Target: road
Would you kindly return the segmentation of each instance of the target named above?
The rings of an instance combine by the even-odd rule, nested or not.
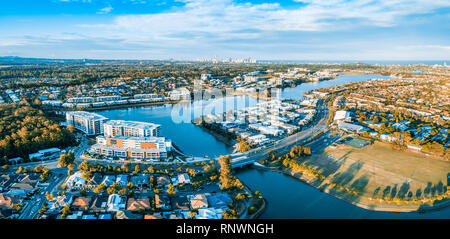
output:
[[[46,200],[46,192],[55,193],[58,185],[63,182],[67,175],[67,169],[63,168],[59,168],[61,169],[56,169],[56,171],[52,171],[53,173],[51,177],[48,181],[48,186],[45,186],[39,190],[29,199],[27,204],[22,211],[18,219],[33,219],[38,213],[39,209],[41,209],[44,204]]]
[[[240,154],[232,155],[232,161],[233,167],[238,167],[246,165],[265,158],[271,152],[276,150],[281,151],[289,150],[293,145],[298,143],[307,141],[311,137],[327,130],[327,121],[329,114],[327,107],[322,104],[317,108],[318,111],[317,122],[313,124],[308,128],[297,133],[284,138],[278,141],[271,145],[260,147],[244,153]],[[233,161],[233,158],[241,157],[246,156],[248,157],[238,161]]]

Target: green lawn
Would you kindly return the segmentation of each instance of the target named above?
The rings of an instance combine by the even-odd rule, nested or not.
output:
[[[369,198],[382,198],[388,195],[392,197],[405,198],[419,198],[426,196],[438,195],[444,192],[447,185],[447,175],[450,171],[450,162],[434,158],[427,157],[422,154],[408,151],[405,152],[392,149],[390,145],[382,142],[376,142],[373,144],[360,149],[344,145],[339,146],[336,148],[327,148],[324,153],[316,157],[310,157],[301,160],[307,164],[314,166],[330,179],[343,185],[355,188],[360,192],[359,197],[360,201],[365,201]]]

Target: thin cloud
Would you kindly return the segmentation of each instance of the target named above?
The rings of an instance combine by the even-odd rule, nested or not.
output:
[[[108,5],[108,6],[101,9],[96,13],[98,14],[107,14],[111,12],[114,8],[110,5]]]

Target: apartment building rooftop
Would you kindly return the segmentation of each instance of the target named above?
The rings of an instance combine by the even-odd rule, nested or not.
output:
[[[107,125],[115,126],[128,127],[130,127],[142,129],[152,129],[156,127],[161,127],[159,126],[161,125],[152,123],[144,122],[131,121],[119,120],[110,120],[105,123]]]
[[[101,115],[95,113],[83,111],[70,111],[66,113],[71,116],[76,116],[83,117],[89,120],[106,120],[109,119]]]

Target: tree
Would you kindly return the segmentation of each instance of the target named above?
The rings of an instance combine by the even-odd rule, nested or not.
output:
[[[110,194],[114,194],[118,191],[117,190],[115,187],[111,186],[107,188],[107,193]]]
[[[135,175],[139,173],[140,173],[141,169],[140,169],[139,165],[136,165],[134,170],[133,173]]]
[[[103,192],[106,188],[106,185],[102,183],[103,184],[99,184],[93,191],[94,193],[99,194]]]
[[[197,175],[197,171],[195,169],[187,168],[186,167],[186,171],[191,177],[195,177]]]
[[[188,217],[192,219],[195,218],[196,215],[195,212],[191,211],[188,212]]]
[[[238,214],[234,209],[230,209],[228,210],[227,210],[223,212],[222,211],[223,219],[238,219]]]
[[[16,171],[17,174],[19,174],[23,172],[24,172],[24,168],[21,166],[20,165]]]
[[[61,211],[62,215],[61,213],[61,218],[64,219],[65,219],[70,212],[70,206],[68,203]]]
[[[21,157],[27,160],[28,155],[42,149],[52,147],[64,148],[75,144],[75,135],[55,122],[47,118],[46,114],[41,110],[36,107],[30,106],[30,104],[24,102],[19,104],[4,104],[0,105],[0,158],[7,156],[6,158]]]
[[[246,198],[246,195],[242,193],[238,193],[235,198],[235,199],[239,201],[242,200]]]
[[[128,189],[125,187],[121,189],[118,191],[118,194],[125,195],[129,194],[128,193]]]
[[[46,199],[49,201],[53,200],[54,197],[55,196],[47,191],[46,192]]]
[[[229,155],[227,156],[221,156],[218,161],[219,161],[220,168],[219,173],[219,178],[221,185],[221,189],[223,190],[227,190],[235,188],[239,188],[239,189],[243,188],[243,185],[240,180],[237,179],[231,172],[232,168],[231,167],[230,157]]]
[[[173,184],[169,184],[168,187],[167,192],[171,198],[172,197],[175,196],[176,193],[175,188]]]
[[[58,167],[62,168],[63,167],[67,167],[72,164],[75,160],[75,157],[73,153],[71,152],[67,152],[69,153],[61,154],[59,159],[58,162]]]
[[[239,151],[241,152],[245,152],[250,150],[251,149],[251,145],[247,143],[244,139],[238,138],[237,138],[239,145]]]
[[[79,170],[83,172],[87,172],[90,171],[90,167],[91,167],[90,163],[86,161],[83,161],[78,167]]]

